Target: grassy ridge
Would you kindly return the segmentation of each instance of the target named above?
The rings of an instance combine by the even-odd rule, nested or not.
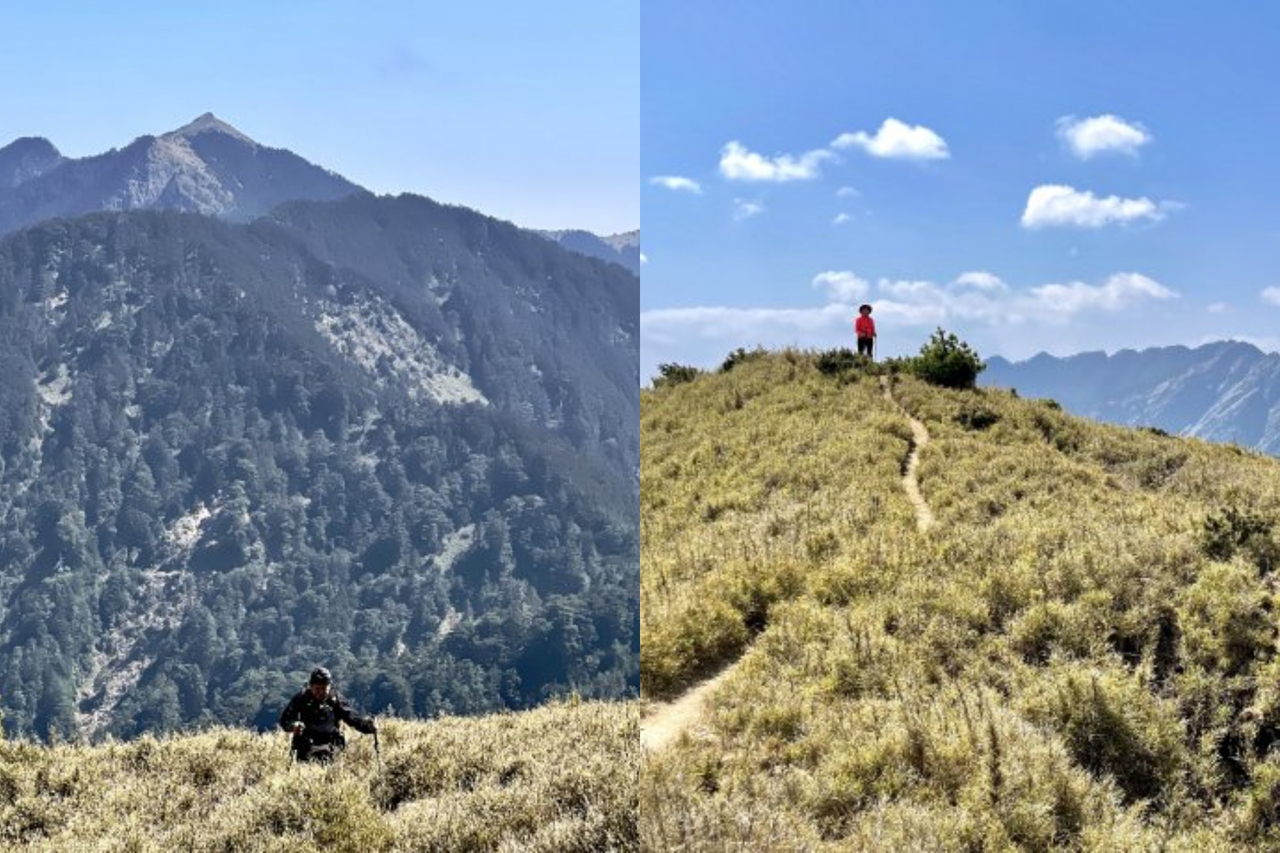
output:
[[[476,718],[449,718],[427,723],[385,720],[380,737],[383,767],[379,772],[371,738],[355,735],[341,760],[330,768],[288,764],[287,738],[227,729],[119,744],[85,746],[0,742],[0,849],[44,851],[185,851],[226,853],[327,850],[372,853],[379,851],[593,851],[636,848],[637,713],[634,704],[562,703],[523,713]]]
[[[908,434],[906,420],[882,399],[873,376],[822,376],[810,355],[790,351],[681,385],[642,392],[643,662],[646,690],[655,695],[689,683],[703,654],[731,656],[747,648],[752,624],[760,633],[710,708],[710,740],[689,740],[647,759],[641,781],[641,846],[712,850],[735,844],[779,850],[1280,850],[1280,681],[1274,603],[1280,463],[1268,457],[1146,431],[1107,427],[1067,416],[1054,405],[994,391],[949,392],[896,376],[895,396],[932,433],[917,473],[937,527],[919,534],[898,480]]]
[[[841,556],[864,564],[880,550],[898,548],[897,532],[910,526],[913,511],[896,486],[910,435],[909,427],[871,380],[844,386],[821,377],[806,357],[792,355],[754,360],[732,371],[656,392],[641,392],[642,455],[641,524],[643,566],[641,587],[642,689],[648,696],[669,696],[718,663],[736,656],[765,623],[772,603],[798,595],[802,586],[822,583],[813,570]]]

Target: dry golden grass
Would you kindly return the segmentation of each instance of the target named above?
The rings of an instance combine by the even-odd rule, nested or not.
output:
[[[344,755],[333,766],[289,765],[286,737],[223,729],[196,734],[90,746],[0,743],[0,849],[77,853],[83,851],[230,853],[325,850],[370,853],[381,851],[622,851],[637,847],[638,714],[634,704],[565,702],[526,712],[478,718],[446,718],[431,723],[384,720],[380,737],[383,767],[379,770],[370,738],[354,735]]]
[[[938,524],[918,532],[900,480],[909,427],[868,375],[824,376],[809,353],[786,352],[740,363],[732,371],[642,393],[642,654],[646,695],[678,693],[711,664],[746,654],[708,704],[705,726],[645,760],[641,783],[640,845],[648,850],[1280,850],[1280,660],[1276,656],[1275,571],[1280,565],[1280,462],[1255,453],[1073,419],[1050,404],[992,391],[946,392],[902,375],[894,378],[894,397],[931,432],[916,473]]]

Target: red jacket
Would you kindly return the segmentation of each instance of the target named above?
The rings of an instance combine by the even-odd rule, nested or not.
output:
[[[860,338],[872,338],[876,337],[875,324],[870,316],[860,316],[855,321],[854,325],[856,336]]]

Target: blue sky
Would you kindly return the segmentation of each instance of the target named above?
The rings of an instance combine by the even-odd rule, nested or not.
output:
[[[1280,349],[1280,101],[1273,82],[1280,79],[1280,5],[1241,2],[873,2],[804,0],[789,4],[646,0],[642,8],[641,166],[645,264],[642,274],[642,377],[669,360],[711,367],[737,346],[851,346],[851,319],[862,300],[875,304],[883,355],[914,353],[938,324],[958,333],[984,354],[1013,357],[1237,338]]]
[[[441,2],[333,2],[318,0],[255,3],[233,0],[213,4],[124,1],[107,3],[48,1],[6,5],[0,11],[0,146],[20,136],[46,136],[68,156],[83,156],[126,145],[137,136],[174,129],[209,110],[265,145],[288,148],[377,192],[416,192],[536,228],[580,227],[607,234],[639,227],[639,0],[599,3],[588,0]]]

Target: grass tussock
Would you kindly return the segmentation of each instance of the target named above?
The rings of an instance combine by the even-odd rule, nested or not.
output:
[[[792,350],[736,362],[732,370],[642,393],[642,687],[650,697],[679,691],[709,666],[745,655],[710,702],[704,733],[647,758],[641,780],[640,835],[644,849],[903,850],[1280,850],[1280,674],[1275,606],[1280,463],[1257,453],[1075,419],[1053,404],[989,390],[951,391],[893,374],[894,397],[931,432],[916,474],[938,524],[921,534],[903,492],[900,473],[910,434],[906,418],[881,394],[874,367]]]
[[[287,738],[225,729],[190,735],[88,746],[0,742],[0,849],[40,851],[190,851],[197,853],[328,850],[367,853],[403,851],[587,851],[636,849],[638,717],[635,705],[569,702],[524,713],[429,722],[384,721],[381,736],[381,771],[370,738],[357,736],[333,766],[289,765]]]

